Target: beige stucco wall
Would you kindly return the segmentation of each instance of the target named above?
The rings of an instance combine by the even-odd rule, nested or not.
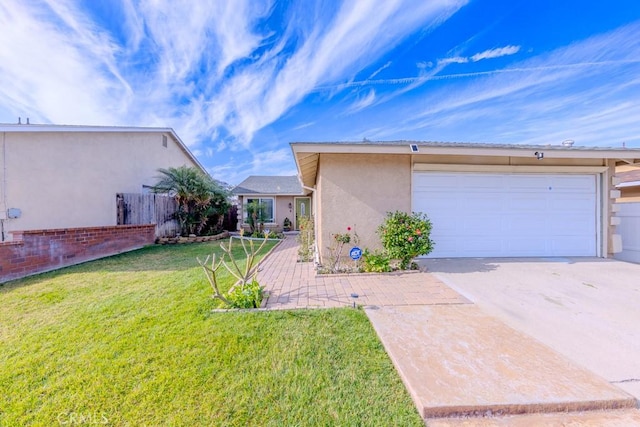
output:
[[[357,233],[360,239],[359,247],[374,249],[380,247],[380,240],[376,233],[377,227],[382,223],[387,212],[398,210],[409,212],[411,208],[411,155],[345,154],[320,154],[316,193],[319,203],[316,207],[318,234],[318,247],[321,257],[325,256],[333,234],[347,232],[347,227],[352,227]]]
[[[167,148],[163,146],[163,132],[50,132],[16,133],[0,133],[0,152],[4,152],[4,158],[0,158],[0,165],[6,168],[0,186],[5,194],[0,195],[6,206],[0,206],[3,213],[8,208],[18,208],[22,210],[22,217],[5,221],[5,231],[116,225],[116,193],[124,192],[139,193],[143,191],[143,185],[153,185],[156,181],[158,168],[176,167],[184,165],[195,166],[187,155],[167,133]]]
[[[373,249],[379,247],[379,239],[375,230],[383,220],[386,212],[396,210],[411,211],[411,180],[413,165],[419,164],[462,165],[494,165],[496,172],[507,166],[517,166],[552,167],[554,174],[563,171],[568,173],[575,172],[571,167],[591,167],[602,170],[607,167],[606,171],[599,174],[602,178],[600,220],[602,232],[601,238],[602,256],[606,257],[611,255],[611,247],[610,236],[616,232],[615,226],[611,225],[612,205],[615,201],[611,196],[612,185],[611,180],[616,162],[598,158],[585,159],[565,158],[545,158],[543,163],[534,158],[457,156],[375,154],[321,154],[316,182],[318,202],[316,206],[316,218],[318,233],[318,249],[322,257],[326,257],[327,248],[332,242],[332,234],[345,233],[348,225],[357,230],[360,240],[360,247]]]

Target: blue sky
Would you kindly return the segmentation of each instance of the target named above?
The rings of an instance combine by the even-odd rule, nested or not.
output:
[[[640,2],[636,0],[587,1],[583,0],[415,0],[285,1],[237,0],[231,1],[127,0],[1,0],[0,11],[0,121],[14,124],[19,116],[35,123],[172,127],[216,178],[236,185],[249,174],[295,174],[289,141],[411,140],[529,144],[558,144],[569,138],[584,146],[640,147]]]

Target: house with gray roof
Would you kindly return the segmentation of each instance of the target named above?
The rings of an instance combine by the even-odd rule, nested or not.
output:
[[[619,188],[621,168],[636,169],[640,166],[640,149],[578,146],[569,141],[554,145],[455,143],[420,141],[356,141],[352,142],[293,142],[291,146],[302,186],[312,190],[317,248],[328,248],[335,234],[358,228],[359,247],[373,249],[382,247],[377,231],[387,212],[400,211],[425,213],[430,218],[435,249],[427,256],[437,258],[474,257],[561,257],[584,256],[610,257],[622,251],[625,243],[619,229],[625,218],[620,218]],[[325,251],[319,254],[321,263],[329,254]]]
[[[279,232],[283,230],[285,219],[289,219],[292,229],[297,229],[300,217],[307,217],[311,215],[312,211],[310,191],[303,188],[297,176],[249,176],[232,190],[233,194],[238,198],[238,231],[242,228],[249,230],[247,205],[257,201],[262,208],[262,215],[264,222],[264,228]]]

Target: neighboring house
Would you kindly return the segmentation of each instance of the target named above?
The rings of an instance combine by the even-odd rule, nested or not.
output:
[[[19,124],[15,125],[0,125],[0,250],[0,281],[21,276],[15,272],[29,273],[51,269],[119,252],[152,243],[155,236],[153,226],[117,226],[117,209],[116,194],[121,193],[146,193],[156,181],[158,169],[185,165],[203,168],[171,128],[158,128],[76,126]],[[65,246],[57,241],[63,238],[80,243],[77,247]],[[8,255],[14,257],[11,263],[7,260]],[[29,247],[32,243],[40,248]]]
[[[629,169],[623,165],[617,169],[616,175],[618,176],[620,183],[616,186],[621,192],[620,202],[640,202],[640,165],[638,165],[633,169]]]
[[[386,212],[398,210],[425,212],[433,224],[432,236],[436,246],[430,257],[514,257],[589,256],[608,257],[621,250],[621,239],[615,228],[619,224],[615,170],[616,165],[639,163],[640,149],[593,148],[562,146],[537,146],[397,141],[376,143],[363,142],[310,143],[298,142],[291,145],[302,185],[313,190],[315,211],[317,248],[330,247],[332,235],[345,232],[348,226],[358,232],[361,249],[381,247],[375,229],[383,222]]]
[[[621,223],[618,229],[622,242],[622,251],[614,256],[618,259],[638,263],[640,263],[640,165],[632,165],[622,164],[617,169],[616,175],[620,181],[616,186],[620,192],[620,209],[618,215],[621,219]]]
[[[291,221],[292,229],[299,229],[299,218],[311,216],[312,212],[310,190],[303,189],[297,176],[250,176],[233,189],[233,193],[238,199],[238,230],[243,228],[247,231],[249,227],[247,207],[248,203],[257,202],[263,207],[264,227],[274,231],[282,231],[285,217]]]

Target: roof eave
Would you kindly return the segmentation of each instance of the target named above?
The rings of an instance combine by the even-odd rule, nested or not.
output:
[[[86,132],[93,133],[168,133],[180,148],[199,169],[208,176],[210,175],[206,168],[202,165],[172,128],[168,127],[141,127],[119,126],[96,126],[74,125],[29,124],[4,124],[0,126],[0,133],[34,133],[57,132],[80,133]]]
[[[572,159],[614,159],[618,164],[633,165],[640,162],[640,150],[624,148],[618,149],[580,147],[532,146],[492,147],[488,146],[474,147],[469,144],[463,146],[417,143],[419,152],[412,152],[410,146],[414,142],[408,141],[404,145],[398,144],[386,144],[382,143],[368,144],[359,143],[355,144],[342,143],[338,144],[294,142],[290,143],[296,164],[299,178],[304,186],[313,187],[316,183],[317,165],[313,165],[310,155],[331,154],[372,154],[411,155],[452,155],[510,157],[533,157],[537,151],[543,152],[545,158]],[[304,156],[310,160],[309,165],[302,164],[301,160]]]

